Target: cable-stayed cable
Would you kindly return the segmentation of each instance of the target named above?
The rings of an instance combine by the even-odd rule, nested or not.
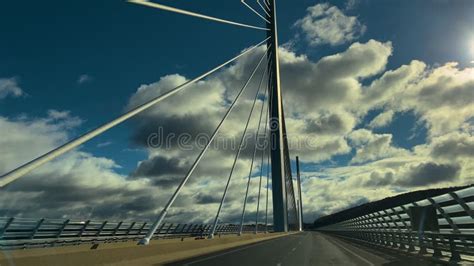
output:
[[[244,142],[248,127],[258,98],[261,86],[268,68],[266,66],[263,73],[254,98],[252,106],[245,125],[239,145],[238,149],[235,156],[230,172],[223,195],[214,220],[213,226],[209,235],[209,238],[213,239],[217,225],[220,213],[226,197],[230,184],[236,164],[239,158]]]
[[[262,0],[267,10],[270,11],[269,3],[265,0]]]
[[[270,14],[268,13],[266,8],[260,3],[260,0],[255,1],[257,2],[260,7],[265,13],[269,18],[270,16]]]
[[[244,1],[246,0],[241,0],[241,3],[245,5],[248,8],[254,13],[265,21],[265,22],[270,23],[270,21],[269,21],[259,13],[253,8]]]
[[[258,224],[259,212],[260,202],[261,190],[263,171],[263,165],[264,161],[265,149],[262,149],[261,156],[260,171],[259,184],[257,201],[257,205],[255,223],[255,233],[259,232],[258,231]],[[265,120],[264,133],[263,135],[266,140],[267,135],[268,117],[268,108],[266,109]],[[263,109],[263,104],[262,107]]]
[[[240,224],[239,235],[242,234],[244,218],[245,216],[246,205],[248,194],[250,183],[253,168],[255,156],[256,156],[257,146],[258,137],[262,120],[262,118],[264,103],[262,103],[262,107],[260,111],[260,113],[258,125],[256,133],[255,142],[255,144],[252,158],[249,172],[246,190],[243,206],[243,207]]]
[[[204,155],[210,146],[212,142],[221,128],[221,127],[235,106],[236,103],[240,97],[247,87],[250,81],[255,74],[258,68],[262,62],[265,57],[267,52],[265,52],[258,62],[248,79],[242,88],[237,95],[222,119],[214,131],[209,141],[196,159],[186,175],[183,179],[170,199],[146,235],[142,240],[140,240],[139,244],[147,245],[153,236],[155,232],[161,223],[180,192],[194,171]]]
[[[269,190],[270,171],[270,146],[271,148],[270,139],[270,134],[267,135],[269,145],[267,146],[269,146],[267,154],[267,173],[266,192],[266,200],[265,217],[265,228],[267,233],[268,231],[268,216]]]
[[[151,7],[163,10],[181,14],[200,18],[204,19],[232,25],[249,28],[260,30],[268,31],[269,29],[241,23],[227,20],[214,17],[197,13],[180,9],[163,5],[161,4],[150,2],[146,0],[128,0],[128,2],[137,4]]]

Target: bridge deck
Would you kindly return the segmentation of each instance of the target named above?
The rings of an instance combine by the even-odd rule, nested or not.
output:
[[[196,240],[188,238],[183,241],[173,239],[154,241],[148,246],[136,246],[134,242],[128,242],[108,244],[101,244],[98,249],[92,250],[86,245],[52,248],[5,251],[0,255],[0,265],[34,266],[75,265],[223,265],[227,266],[240,265],[350,265],[433,265],[433,262],[424,257],[414,256],[408,256],[401,253],[378,250],[339,238],[316,232],[305,232],[294,234],[261,234],[257,235],[247,234],[241,237],[233,236],[225,236],[211,240]]]

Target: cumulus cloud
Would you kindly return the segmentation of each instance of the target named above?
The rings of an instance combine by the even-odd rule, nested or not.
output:
[[[327,135],[336,134],[341,135],[350,132],[355,125],[355,121],[354,117],[346,114],[328,113],[324,113],[319,116],[314,118],[309,116],[306,120],[306,132],[321,135]]]
[[[118,175],[113,171],[117,166],[112,160],[95,157],[90,154],[78,151],[72,151],[65,156],[42,167],[2,189],[0,207],[2,216],[10,215],[15,216],[38,217],[44,216],[51,217],[74,217],[91,215],[92,209],[108,202],[114,202],[117,210],[121,205],[119,195],[127,192],[126,183],[123,176]],[[69,129],[78,125],[78,118],[70,116],[68,112],[50,111],[47,117],[41,118],[22,117],[19,121],[5,117],[0,117],[0,125],[3,135],[0,141],[2,148],[2,159],[0,165],[0,172],[4,173],[52,149],[65,142],[69,137]],[[95,216],[104,217],[105,213],[96,213]],[[137,181],[132,187],[139,188]],[[120,215],[118,212],[113,215]]]
[[[400,185],[409,186],[421,186],[439,183],[449,181],[453,181],[459,176],[460,170],[460,165],[444,164],[440,164],[432,162],[427,162],[409,168],[406,176],[398,181]]]
[[[472,146],[473,118],[472,99],[473,70],[450,63],[438,66],[429,66],[420,61],[415,60],[391,70],[385,70],[393,50],[391,42],[370,41],[363,43],[354,43],[345,50],[314,61],[304,54],[298,54],[289,48],[280,48],[281,77],[287,130],[292,155],[298,154],[302,160],[319,171],[304,169],[303,174],[303,190],[306,222],[320,215],[415,188],[472,183],[474,176]],[[151,218],[158,212],[196,159],[202,147],[196,143],[201,134],[210,135],[250,73],[264,48],[260,46],[257,53],[244,56],[233,65],[193,85],[131,120],[131,142],[139,149],[145,149],[149,155],[128,175],[117,174],[118,164],[111,159],[99,157],[77,150],[12,185],[0,194],[0,207],[4,215],[44,216],[119,217]],[[208,151],[178,198],[168,217],[171,221],[210,221],[214,215],[234,159],[237,143],[240,138],[259,80],[254,78],[219,134],[220,139],[234,139],[234,146],[214,146]],[[5,172],[65,142],[71,130],[81,125],[82,120],[65,111],[50,110],[45,117],[0,117],[0,128],[7,133],[0,141],[1,152],[0,171]],[[426,142],[409,149],[394,147],[392,133],[378,134],[370,130],[387,125],[401,112],[412,111],[419,121],[428,123],[429,137]],[[250,137],[237,164],[222,215],[222,221],[238,221],[246,185],[255,139]],[[177,73],[163,76],[155,82],[140,86],[130,98],[124,109],[133,108],[187,81],[189,77]],[[254,217],[260,167],[259,161],[251,173],[251,186],[248,217]],[[169,146],[150,147],[150,136],[176,136],[166,142]],[[384,110],[370,122],[368,129],[361,129],[359,125],[370,110]],[[348,156],[349,165],[344,166],[330,160],[342,155]],[[191,145],[184,150],[179,135],[188,135]],[[251,119],[249,132],[256,132],[257,111]],[[256,110],[260,110],[263,96],[258,99]],[[321,8],[326,13],[331,7]],[[263,73],[259,69],[256,78]]]
[[[370,107],[377,106],[381,107],[390,103],[396,101],[396,97],[403,97],[402,93],[406,90],[408,86],[414,84],[422,78],[423,78],[424,72],[426,68],[426,64],[420,61],[414,60],[407,65],[403,65],[396,69],[387,71],[379,78],[373,81],[370,85],[363,89],[362,102]]]
[[[361,163],[375,160],[383,158],[392,157],[401,155],[409,153],[405,150],[400,148],[393,147],[391,144],[392,140],[392,134],[375,134],[368,130],[364,129],[360,129],[352,132],[349,136],[349,138],[356,149],[356,153],[350,162],[355,163]]]
[[[388,111],[381,113],[374,118],[369,124],[369,127],[372,128],[378,128],[386,126],[390,124],[393,119],[394,115],[395,114],[393,110],[388,110]]]
[[[474,136],[464,133],[454,132],[456,133],[447,134],[443,136],[433,139],[431,145],[431,156],[438,158],[450,159],[467,158],[474,158]]]
[[[384,43],[373,40],[371,40],[366,43],[354,43],[345,51],[337,54],[324,57],[315,63],[306,58],[302,58],[295,60],[296,55],[288,52],[281,55],[281,79],[283,88],[293,88],[284,92],[285,99],[290,112],[307,113],[334,108],[345,107],[349,108],[356,103],[360,97],[362,90],[361,80],[371,77],[383,71],[392,52],[392,46],[390,42]]]
[[[69,112],[50,110],[45,118],[31,118],[23,116],[15,119],[0,116],[0,127],[2,130],[2,138],[0,138],[0,144],[2,148],[2,160],[0,160],[0,172],[5,172],[12,169],[22,163],[31,160],[40,155],[56,147],[57,143],[64,143],[68,137],[67,130],[71,129],[81,124],[82,120],[77,117],[71,116]]]
[[[306,16],[298,20],[294,25],[301,30],[309,44],[313,46],[321,45],[322,44],[337,45],[352,41],[356,39],[366,31],[366,26],[361,23],[356,16],[347,16],[337,7],[326,3],[325,3],[312,6],[308,8]]]
[[[470,68],[460,69],[457,63],[446,63],[445,65],[425,70],[409,83],[389,87],[391,92],[391,97],[384,98],[384,104],[395,110],[412,110],[420,116],[422,120],[428,124],[430,137],[440,136],[447,133],[457,130],[467,121],[474,116],[474,105],[472,104],[474,97],[474,68]],[[417,71],[418,72],[422,69],[424,64],[415,63]]]
[[[23,91],[20,87],[16,78],[0,78],[0,99],[2,99],[8,97],[8,96],[17,97],[24,95]]]
[[[154,183],[152,179],[137,177],[150,174],[161,169],[148,168],[141,166],[135,171],[136,179],[116,173],[119,165],[111,159],[93,156],[92,154],[77,150],[68,153],[3,188],[0,194],[0,215],[7,216],[94,219],[149,219],[154,217],[162,208],[174,189],[165,183]],[[69,132],[76,119],[67,112],[51,111],[46,117],[40,118],[23,117],[18,120],[0,116],[0,127],[5,134],[0,140],[1,149],[0,172],[4,173],[21,164],[65,142],[69,137]],[[180,194],[166,221],[173,222],[210,222],[216,211],[215,200],[210,200],[209,195],[217,196],[216,191],[222,191],[225,176],[221,174],[221,178],[198,178]],[[240,216],[239,212],[247,179],[246,170],[234,177],[233,188],[229,193],[228,202],[222,216],[224,221],[236,222]],[[173,175],[172,182],[183,177],[178,171],[169,168],[175,165],[171,160],[164,164],[158,164],[168,168],[168,174]],[[258,167],[252,175],[251,197],[256,198],[258,179],[254,177]],[[248,207],[248,219],[253,219],[256,206],[253,202]],[[240,169],[248,169],[247,165]],[[202,194],[195,194],[198,190]],[[190,203],[194,207],[189,209]]]

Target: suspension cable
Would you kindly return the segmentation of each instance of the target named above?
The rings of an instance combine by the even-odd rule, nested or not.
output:
[[[235,167],[241,153],[245,138],[250,121],[255,107],[264,78],[268,68],[266,66],[261,78],[254,100],[249,114],[246,123],[240,142],[236,155],[234,159],[226,185],[216,216],[214,221],[213,226],[208,238],[212,239],[214,236],[215,231],[217,226],[219,216],[224,202],[228,191]]]
[[[266,38],[265,40],[244,51],[238,55],[222,64],[199,76],[182,84],[159,96],[131,110],[109,122],[65,144],[42,155],[0,177],[0,188],[12,182],[28,173],[34,169],[75,148],[108,130],[153,106],[163,100],[175,94],[190,85],[208,76],[234,61],[258,47],[270,38]]]
[[[150,2],[147,0],[128,0],[128,2],[137,4],[151,7],[163,10],[181,14],[200,18],[204,19],[232,25],[249,28],[260,30],[269,31],[269,29],[250,25],[232,21],[227,20],[214,17],[197,13],[180,9],[163,5],[161,4]]]
[[[147,245],[153,236],[156,230],[159,226],[165,217],[168,211],[174,202],[180,192],[194,171],[204,155],[210,146],[212,142],[221,128],[221,127],[235,106],[237,101],[245,90],[250,82],[250,81],[255,74],[258,68],[267,54],[268,48],[267,49],[262,56],[244,85],[237,95],[222,119],[211,136],[208,142],[204,148],[196,159],[186,175],[183,179],[170,199],[144,238],[139,241],[139,244],[143,245]]]

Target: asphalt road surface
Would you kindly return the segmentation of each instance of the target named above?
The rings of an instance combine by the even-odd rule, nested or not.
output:
[[[391,253],[386,250],[378,250],[364,246],[339,238],[315,232],[304,232],[253,244],[203,256],[175,263],[168,265],[187,265],[200,266],[221,265],[226,266],[261,265],[284,266],[289,265],[293,266],[306,265],[355,265],[359,266],[388,265],[434,265],[433,263],[414,256],[407,256],[397,253]]]

